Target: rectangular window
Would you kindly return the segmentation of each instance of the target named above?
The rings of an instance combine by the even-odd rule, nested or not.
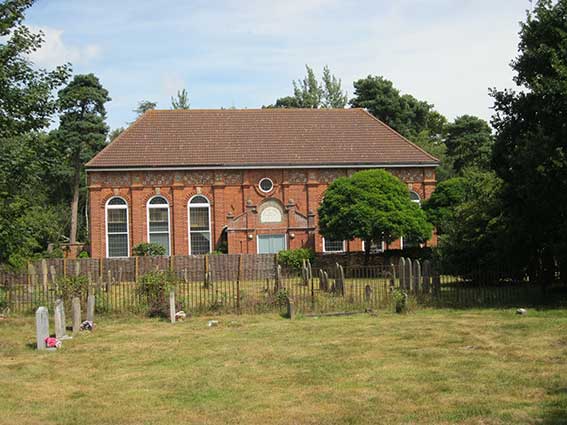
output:
[[[191,232],[191,255],[201,255],[206,254],[210,252],[210,232]]]
[[[108,257],[128,257],[128,240],[127,217],[127,208],[109,208],[107,211],[107,226],[108,248]]]
[[[157,243],[165,248],[165,255],[170,255],[169,248],[169,209],[165,208],[149,207],[149,243]]]
[[[323,251],[327,253],[334,252],[344,252],[345,250],[345,245],[344,241],[334,240],[330,240],[323,238]]]

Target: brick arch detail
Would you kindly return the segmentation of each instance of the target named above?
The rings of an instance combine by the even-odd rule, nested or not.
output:
[[[125,200],[126,200],[128,209],[131,209],[132,205],[132,200],[130,196],[120,191],[118,194],[112,193],[106,195],[102,197],[100,203],[100,207],[104,209],[109,199],[116,197],[119,197]]]
[[[159,192],[161,193],[155,193],[155,191],[152,193],[146,194],[143,199],[143,207],[147,209],[147,205],[150,199],[157,196],[160,196],[166,199],[170,207],[172,207],[172,201],[171,196],[168,192],[167,194],[162,191]]]
[[[207,198],[209,201],[211,208],[214,204],[213,194],[212,192],[202,191],[200,193],[195,190],[194,190],[187,192],[184,196],[184,207],[187,208],[189,201],[192,197],[197,195],[201,195]]]

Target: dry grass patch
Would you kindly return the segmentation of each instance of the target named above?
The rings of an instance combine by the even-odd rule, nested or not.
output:
[[[207,328],[207,318],[195,318],[174,326],[162,321],[136,318],[100,320],[95,334],[85,334],[64,343],[64,348],[56,353],[37,353],[31,348],[34,338],[33,318],[15,318],[0,323],[0,371],[3,383],[0,401],[0,424],[264,424],[268,423],[283,424],[567,424],[567,310],[529,311],[528,316],[516,316],[512,310],[439,311],[425,310],[405,316],[392,315],[311,318],[289,321],[274,315],[252,316],[221,316],[219,327]]]

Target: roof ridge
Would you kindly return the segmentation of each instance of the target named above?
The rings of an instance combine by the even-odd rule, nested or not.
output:
[[[321,112],[342,111],[351,111],[362,110],[365,108],[360,108],[355,108],[233,108],[202,108],[180,109],[154,109],[146,111],[146,113],[151,112],[153,113],[158,112],[184,113],[196,111],[205,112],[240,112],[245,111],[256,112],[260,111],[271,112],[277,112],[300,111],[305,112],[309,111],[313,112],[317,111]]]

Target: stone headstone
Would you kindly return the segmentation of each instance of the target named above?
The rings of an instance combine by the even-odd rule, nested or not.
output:
[[[55,301],[54,317],[55,335],[57,339],[63,340],[68,338],[66,331],[66,321],[65,316],[64,305],[63,300],[59,299]]]
[[[396,283],[396,269],[394,264],[392,263],[391,262],[389,266],[390,272],[390,279],[389,283],[391,288],[394,288]]]
[[[430,292],[431,282],[431,263],[429,260],[425,260],[423,264],[422,272],[423,276],[423,286],[422,290],[425,294]]]
[[[73,335],[77,335],[78,334],[80,330],[81,320],[81,303],[79,298],[75,296],[72,300],[72,323]]]
[[[335,280],[335,283],[334,292],[339,295],[344,296],[344,284],[345,280],[344,275],[344,270],[342,266],[337,263],[336,266],[337,270],[336,271],[337,276]]]
[[[371,300],[373,291],[370,285],[366,285],[365,288],[365,299],[366,301],[370,301]]]
[[[325,274],[324,270],[320,269],[319,272],[319,286],[321,291],[328,291],[327,283],[325,278]]]
[[[419,293],[421,284],[421,265],[419,261],[420,260],[415,260],[413,264],[413,288],[416,293]]]
[[[310,281],[313,278],[312,273],[312,267],[310,262],[308,260],[307,262],[308,278]]]
[[[287,317],[292,320],[295,319],[295,306],[293,300],[288,296],[286,302],[287,300]]]
[[[87,298],[87,316],[86,320],[94,323],[95,305],[95,295],[90,294]]]
[[[176,316],[175,299],[175,293],[172,289],[169,294],[169,304],[170,320],[172,324],[174,324],[176,320]]]
[[[302,283],[304,286],[308,286],[309,282],[309,273],[307,267],[305,266],[305,262],[304,260],[304,265],[302,268]]]
[[[406,263],[404,258],[400,256],[399,263],[399,287],[403,289],[405,284],[405,279]]]
[[[409,291],[412,287],[413,275],[413,266],[411,258],[407,258],[405,264],[405,271],[404,275],[405,279],[404,285],[404,289]]]
[[[45,306],[40,306],[36,311],[35,317],[36,321],[36,344],[38,350],[46,350],[46,345],[45,340],[49,335],[49,321],[48,310]]]

